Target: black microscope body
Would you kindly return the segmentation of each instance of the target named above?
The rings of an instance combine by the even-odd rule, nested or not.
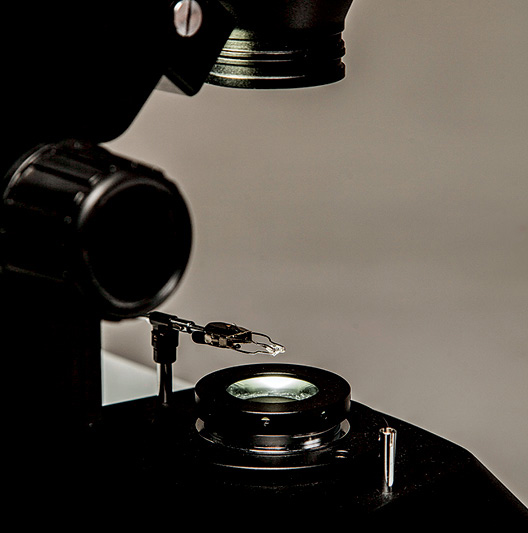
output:
[[[100,145],[116,138],[128,128],[163,75],[185,94],[193,96],[213,71],[214,83],[229,85],[240,64],[217,65],[225,41],[236,42],[237,5],[199,0],[201,27],[192,37],[175,32],[174,3],[163,0],[136,2],[94,0],[86,4],[55,2],[7,8],[4,17],[4,139],[1,160],[3,176],[0,230],[4,428],[8,449],[5,478],[17,500],[32,508],[55,509],[58,500],[86,515],[101,507],[100,485],[113,485],[111,503],[151,501],[172,505],[180,517],[209,519],[225,525],[247,519],[270,525],[285,517],[300,526],[322,518],[332,523],[383,527],[394,524],[416,529],[429,523],[475,528],[484,524],[514,527],[528,524],[528,510],[468,452],[439,437],[350,400],[349,386],[342,378],[321,369],[278,363],[239,366],[206,376],[192,389],[102,407],[101,378],[101,321],[135,318],[156,308],[174,291],[186,266],[191,247],[192,227],[188,209],[176,186],[159,171],[109,152]],[[313,30],[328,55],[323,58],[311,49],[302,59],[285,46],[292,69],[315,65],[307,83],[315,85],[342,78],[338,33],[349,3],[326,23],[331,38],[323,39],[319,28]],[[231,385],[260,377],[297,379],[315,386],[317,393],[305,398],[242,398],[227,392]],[[290,2],[275,17],[283,28],[290,12],[295,45],[306,40],[298,20],[321,20],[321,8],[310,7],[309,2]],[[398,433],[392,482],[388,482],[382,430],[389,427]],[[241,32],[264,47],[260,26]],[[247,7],[241,7],[241,23],[248,19]],[[265,57],[258,68],[266,73],[269,66]],[[284,86],[296,87],[297,73]],[[255,87],[266,86],[261,75]],[[272,72],[270,86],[279,83]],[[299,16],[305,7],[311,17]]]

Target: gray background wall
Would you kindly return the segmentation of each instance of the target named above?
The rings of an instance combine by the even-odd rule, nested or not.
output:
[[[345,34],[347,74],[345,81],[327,87],[277,92],[231,90],[207,86],[193,98],[155,90],[129,131],[107,146],[115,151],[161,168],[180,185],[194,217],[195,241],[191,263],[182,284],[161,309],[203,324],[213,320],[231,321],[269,334],[288,348],[280,360],[309,364],[333,370],[349,379],[356,400],[430,430],[468,448],[528,505],[528,159],[528,3],[524,0],[402,1],[355,0],[348,16]],[[176,374],[192,382],[216,368],[262,360],[219,349],[197,346],[186,336],[182,337]],[[138,321],[104,325],[104,348],[151,366],[148,325]]]

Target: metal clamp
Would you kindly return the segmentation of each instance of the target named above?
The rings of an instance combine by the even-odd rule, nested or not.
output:
[[[230,349],[243,353],[253,355],[263,354],[275,356],[285,352],[285,348],[271,339],[268,335],[255,332],[231,323],[219,322],[211,322],[203,327],[190,320],[183,319],[174,315],[157,312],[148,313],[144,316],[154,327],[165,326],[180,332],[190,334],[192,339],[195,343]]]

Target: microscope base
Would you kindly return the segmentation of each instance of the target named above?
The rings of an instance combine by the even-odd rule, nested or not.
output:
[[[196,415],[193,388],[174,393],[170,407],[159,407],[157,398],[147,398],[104,407],[101,421],[90,428],[57,440],[45,463],[56,482],[60,477],[59,492],[47,490],[46,495],[54,501],[70,500],[70,504],[89,512],[106,508],[117,514],[151,509],[154,502],[157,510],[152,519],[161,518],[161,511],[174,515],[178,521],[189,518],[195,521],[220,525],[240,524],[247,519],[261,525],[309,524],[321,519],[337,524],[350,522],[356,526],[399,524],[411,529],[437,525],[476,528],[481,525],[528,526],[528,511],[483,465],[464,449],[426,431],[353,402],[349,419],[350,429],[346,436],[323,450],[310,450],[285,458],[264,458],[247,451],[229,450],[204,440],[195,429]],[[399,432],[394,486],[391,491],[384,490],[378,436],[379,428],[388,424]],[[47,480],[41,474],[36,480]]]

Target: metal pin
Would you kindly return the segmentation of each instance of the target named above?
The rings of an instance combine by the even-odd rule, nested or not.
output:
[[[397,431],[390,427],[385,427],[380,429],[379,434],[379,439],[382,443],[383,467],[383,486],[384,492],[391,492],[394,482],[394,476],[396,453],[396,441]]]

